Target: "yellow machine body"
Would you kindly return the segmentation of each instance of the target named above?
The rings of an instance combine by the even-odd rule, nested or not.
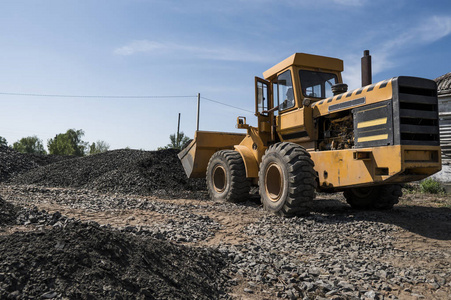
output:
[[[238,117],[237,128],[247,129],[247,134],[222,133],[218,132],[197,132],[194,141],[179,154],[188,177],[204,177],[209,160],[213,153],[221,149],[234,149],[240,153],[245,165],[247,178],[257,179],[262,157],[269,146],[277,142],[291,142],[300,145],[309,151],[317,172],[318,188],[326,190],[339,190],[352,187],[361,187],[387,183],[401,183],[422,179],[441,170],[441,151],[439,142],[437,97],[435,82],[425,79],[410,77],[396,77],[350,91],[342,91],[331,95],[330,88],[342,85],[343,62],[339,59],[300,53],[296,53],[263,73],[265,79],[256,78],[255,95],[255,105],[258,127],[248,126],[245,118]]]
[[[312,159],[315,163],[315,169],[318,174],[319,189],[339,189],[345,187],[350,187],[367,186],[372,184],[389,183],[403,183],[422,179],[440,170],[441,162],[440,147],[420,146],[405,146],[396,145],[391,146],[368,148],[364,148],[353,150],[337,150],[331,151],[311,152]]]

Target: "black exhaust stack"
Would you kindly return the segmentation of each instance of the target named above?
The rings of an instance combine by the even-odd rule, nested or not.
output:
[[[362,87],[372,84],[372,70],[371,55],[369,54],[369,50],[364,50],[364,55],[361,59],[361,69],[362,83]]]

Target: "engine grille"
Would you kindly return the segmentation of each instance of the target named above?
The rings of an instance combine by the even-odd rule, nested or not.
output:
[[[431,80],[412,77],[398,77],[393,80],[393,110],[394,144],[409,145],[430,145],[436,146],[440,145],[437,91],[435,82]]]

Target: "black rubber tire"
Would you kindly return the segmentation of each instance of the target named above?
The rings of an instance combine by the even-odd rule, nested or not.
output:
[[[250,188],[250,181],[246,176],[246,172],[244,162],[239,152],[231,150],[220,150],[211,157],[208,164],[206,173],[207,189],[212,200],[218,200],[232,202],[239,202],[246,201],[249,196]]]
[[[310,157],[310,154],[302,147],[293,143],[282,142],[272,145],[267,149],[260,165],[259,176],[259,190],[262,203],[265,209],[279,215],[287,217],[291,217],[295,215],[307,213],[315,196],[316,182],[316,173],[314,170],[314,164]]]
[[[402,189],[401,185],[394,184],[392,185],[385,185],[369,187],[356,188],[352,188],[344,191],[344,196],[347,202],[352,208],[357,209],[371,209],[388,210],[393,208],[393,206],[399,202],[399,199],[402,195]]]

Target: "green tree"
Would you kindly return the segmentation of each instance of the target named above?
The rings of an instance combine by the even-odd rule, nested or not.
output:
[[[8,146],[7,143],[7,142],[6,138],[0,136],[0,146]]]
[[[22,138],[18,141],[13,144],[13,149],[19,152],[26,153],[35,154],[39,154],[43,155],[47,153],[45,152],[43,144],[41,139],[40,139],[36,136],[28,136],[30,137],[26,137]]]
[[[89,154],[91,155],[108,151],[110,147],[110,145],[104,141],[100,140],[99,140],[96,142],[91,144],[89,148]]]
[[[187,136],[182,132],[181,133],[180,131],[179,136],[177,140],[177,134],[172,134],[169,136],[170,140],[170,143],[163,147],[159,147],[158,150],[174,148],[172,149],[179,149],[179,150],[183,149],[186,144],[190,141],[190,138]]]
[[[82,130],[69,129],[66,133],[57,134],[54,139],[49,139],[47,145],[50,154],[61,155],[65,155],[84,156],[88,143],[82,140],[82,136],[84,136],[84,131]]]

